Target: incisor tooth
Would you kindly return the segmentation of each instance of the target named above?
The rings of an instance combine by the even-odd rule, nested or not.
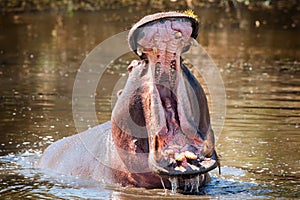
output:
[[[196,156],[193,152],[187,151],[185,151],[184,154],[186,158],[194,160],[197,159],[197,154]]]
[[[184,153],[175,153],[175,157],[174,155],[175,160],[179,161],[183,161],[185,157]]]
[[[187,170],[182,166],[178,167],[178,166],[174,168],[174,170],[181,171],[181,172],[185,172]]]
[[[170,149],[169,149],[164,152],[168,155],[173,155],[174,154],[174,150]]]

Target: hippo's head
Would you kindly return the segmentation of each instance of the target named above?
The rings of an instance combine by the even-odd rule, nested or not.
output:
[[[133,61],[128,68],[129,78],[114,108],[112,116],[112,134],[122,160],[129,170],[137,173],[148,172],[162,176],[170,177],[177,176],[189,178],[209,171],[217,166],[217,160],[214,148],[214,135],[210,125],[210,118],[205,93],[195,78],[183,64],[181,58],[182,52],[187,51],[194,42],[198,32],[198,22],[193,16],[176,12],[166,12],[146,16],[133,26],[129,33],[129,42],[131,49],[142,59],[138,61]]]

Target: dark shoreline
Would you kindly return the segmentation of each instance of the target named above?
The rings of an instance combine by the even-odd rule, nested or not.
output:
[[[42,12],[46,11],[62,13],[70,13],[78,11],[99,11],[105,9],[119,9],[127,7],[136,11],[143,10],[155,10],[159,11],[166,10],[179,10],[203,8],[220,8],[228,12],[234,9],[242,9],[261,11],[268,11],[268,10],[289,12],[292,11],[300,11],[300,0],[209,0],[159,0],[142,0],[138,1],[128,0],[118,0],[114,1],[106,0],[56,0],[58,1],[50,0],[1,0],[0,3],[1,14],[10,13],[37,12]]]

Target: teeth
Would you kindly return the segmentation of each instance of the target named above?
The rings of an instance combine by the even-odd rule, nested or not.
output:
[[[196,156],[193,152],[187,151],[186,152],[185,150],[184,155],[186,158],[194,160],[197,159],[197,154]]]
[[[170,149],[169,149],[164,152],[168,155],[173,155],[174,154],[174,150]]]
[[[182,37],[182,33],[180,32],[176,32],[175,35],[175,39],[178,39]]]
[[[183,152],[181,153],[175,153],[174,157],[176,161],[183,161],[185,157],[184,153]]]
[[[137,49],[137,52],[138,56],[142,56],[143,50],[143,48],[139,46]]]
[[[184,172],[187,170],[182,166],[177,167],[179,166],[175,167],[175,169],[173,170]]]

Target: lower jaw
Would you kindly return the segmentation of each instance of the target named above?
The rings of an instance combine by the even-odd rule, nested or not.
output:
[[[155,164],[153,164],[151,165],[151,169],[157,174],[160,176],[165,177],[180,177],[186,179],[192,178],[202,174],[204,174],[212,170],[217,167],[217,161],[216,161],[212,159],[208,159],[207,161],[203,161],[201,164],[204,166],[199,167],[199,170],[187,170],[184,172],[177,170],[174,169],[168,170]]]
[[[148,141],[152,144],[154,151],[149,154],[149,161],[151,169],[156,173],[161,176],[168,177],[177,177],[192,178],[205,173],[210,169],[216,167],[217,163],[213,159],[205,160],[203,155],[200,160],[201,150],[203,148],[203,144],[199,143],[199,144],[193,139],[189,138],[185,135],[181,129],[180,125],[180,121],[178,117],[177,102],[172,94],[172,91],[162,86],[158,89],[160,97],[164,111],[166,120],[164,125],[160,132],[156,134],[153,141]],[[175,164],[182,161],[176,159],[176,155],[183,154],[184,166],[179,165],[181,164]],[[194,158],[189,157],[184,155],[186,152],[192,155]],[[169,105],[166,104],[167,100],[170,101]],[[201,165],[201,159],[202,161],[204,166]],[[172,153],[168,152],[172,151]]]

